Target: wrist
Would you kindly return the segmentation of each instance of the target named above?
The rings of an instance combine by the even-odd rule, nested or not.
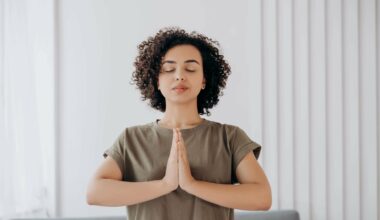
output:
[[[193,194],[193,192],[198,181],[194,179],[192,179],[186,183],[183,187],[183,190],[190,194]]]
[[[175,185],[171,184],[164,179],[161,179],[160,181],[162,185],[163,190],[164,189],[166,193],[169,193],[175,190],[176,190],[177,187]]]

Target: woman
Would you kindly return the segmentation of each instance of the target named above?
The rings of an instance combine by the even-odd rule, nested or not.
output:
[[[162,119],[149,123],[124,129],[112,146],[104,152],[105,159],[96,172],[88,187],[87,200],[90,205],[115,206],[127,206],[129,219],[233,219],[233,209],[254,210],[268,210],[271,205],[271,192],[269,183],[262,169],[256,160],[260,154],[261,146],[249,138],[243,130],[236,126],[210,121],[199,116],[205,114],[210,115],[208,110],[217,104],[230,72],[230,67],[219,52],[217,42],[196,32],[188,33],[178,28],[165,28],[139,45],[139,54],[136,59],[133,80],[142,93],[143,100],[149,100],[152,107],[164,112]]]

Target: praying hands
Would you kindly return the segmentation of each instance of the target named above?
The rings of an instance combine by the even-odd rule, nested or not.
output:
[[[188,187],[195,181],[191,174],[190,166],[188,161],[186,147],[183,138],[179,129],[177,128],[173,128],[173,135],[172,144],[169,156],[167,163],[166,171],[165,175],[163,179],[169,186],[171,190],[175,190],[179,185],[183,190],[187,191]]]

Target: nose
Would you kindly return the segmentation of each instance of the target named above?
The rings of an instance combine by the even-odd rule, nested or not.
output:
[[[176,81],[180,81],[179,80],[183,81],[184,79],[184,78],[183,74],[181,70],[177,70],[179,71],[176,71],[175,78]]]

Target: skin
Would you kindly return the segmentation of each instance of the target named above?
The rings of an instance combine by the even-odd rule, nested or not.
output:
[[[164,115],[160,122],[163,127],[174,128],[188,128],[200,123],[203,119],[199,116],[197,108],[197,97],[201,90],[202,86],[205,86],[206,81],[203,72],[203,65],[201,55],[196,47],[189,45],[179,45],[168,50],[163,58],[161,71],[158,80],[158,88],[165,98],[166,108]],[[178,92],[172,89],[180,83],[188,88],[183,92]]]
[[[188,193],[215,204],[226,207],[245,210],[267,210],[271,207],[272,199],[270,186],[267,177],[252,152],[248,153],[239,164],[236,171],[236,175],[240,184],[235,185],[227,184],[219,184],[197,180],[193,178],[187,156],[186,146],[181,134],[181,129],[190,128],[198,125],[203,119],[199,117],[197,110],[197,97],[205,83],[200,52],[192,45],[180,45],[170,49],[163,58],[163,63],[158,82],[158,86],[166,101],[166,110],[163,117],[159,122],[160,126],[173,129],[172,145],[167,163],[165,175],[161,180],[142,182],[130,182],[122,181],[122,174],[117,164],[111,157],[107,157],[97,170],[89,185],[87,193],[87,203],[95,205],[113,206],[130,205],[135,204],[156,198],[171,192],[180,187]],[[186,91],[172,90],[180,83],[186,87]]]

